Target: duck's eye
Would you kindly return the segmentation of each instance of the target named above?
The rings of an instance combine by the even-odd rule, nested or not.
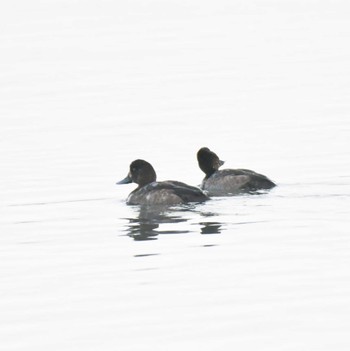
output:
[[[130,171],[135,172],[136,170],[136,168],[134,167],[130,169],[132,170]]]

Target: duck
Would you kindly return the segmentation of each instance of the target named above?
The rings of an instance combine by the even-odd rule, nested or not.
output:
[[[206,174],[200,186],[203,191],[210,196],[220,196],[233,195],[246,192],[254,192],[258,190],[265,189],[265,190],[270,189],[277,185],[267,177],[254,171],[247,169],[228,169],[218,170],[225,163],[217,155],[217,154],[206,147],[202,147],[197,153],[197,158],[200,169]]]
[[[203,202],[209,199],[209,198],[200,188],[188,185],[182,182],[170,180],[158,182],[156,173],[152,165],[147,161],[140,159],[135,159],[130,165],[128,175],[116,184],[123,184],[134,183],[138,184],[138,187],[130,193],[126,201],[127,205],[175,205],[193,202]]]

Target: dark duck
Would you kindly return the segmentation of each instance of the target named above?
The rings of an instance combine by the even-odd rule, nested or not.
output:
[[[217,155],[207,147],[202,147],[197,154],[197,158],[200,169],[205,173],[205,177],[202,182],[201,189],[206,192],[210,196],[221,196],[238,194],[244,192],[254,192],[263,189],[271,189],[277,185],[264,175],[260,174],[248,169],[228,169],[218,170],[225,162],[221,161]]]
[[[196,187],[188,185],[182,182],[169,180],[160,182],[156,181],[157,176],[155,171],[151,164],[144,160],[138,159],[131,163],[129,172],[126,178],[118,182],[117,184],[137,183],[138,187],[130,193],[127,200],[127,204],[132,205],[174,205],[192,202],[202,202],[209,199],[207,195],[200,189]]]

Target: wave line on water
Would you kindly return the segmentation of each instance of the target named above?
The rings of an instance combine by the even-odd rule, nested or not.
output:
[[[60,204],[69,203],[80,202],[99,201],[101,201],[113,199],[112,197],[107,197],[109,198],[99,198],[87,199],[67,200],[58,201],[38,202],[31,203],[17,204],[10,204],[9,207],[13,207],[32,206],[38,206],[56,204]]]

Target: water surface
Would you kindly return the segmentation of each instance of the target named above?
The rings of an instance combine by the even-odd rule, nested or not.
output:
[[[350,103],[350,49],[349,5],[344,1],[286,1],[223,1],[113,2],[108,0],[97,2],[38,1],[7,3],[1,13],[0,123],[2,132],[1,147],[0,345],[2,350],[176,350],[180,348],[208,350],[349,350],[350,306],[349,206],[350,202]],[[159,180],[174,179],[198,186],[204,176],[197,165],[196,153],[203,145],[211,148],[224,160],[227,168],[249,168],[267,175],[279,185],[265,193],[213,199],[204,204],[162,209],[147,209],[126,205],[124,201],[135,185],[116,186],[115,182],[126,176],[131,160],[143,158],[154,164]]]

